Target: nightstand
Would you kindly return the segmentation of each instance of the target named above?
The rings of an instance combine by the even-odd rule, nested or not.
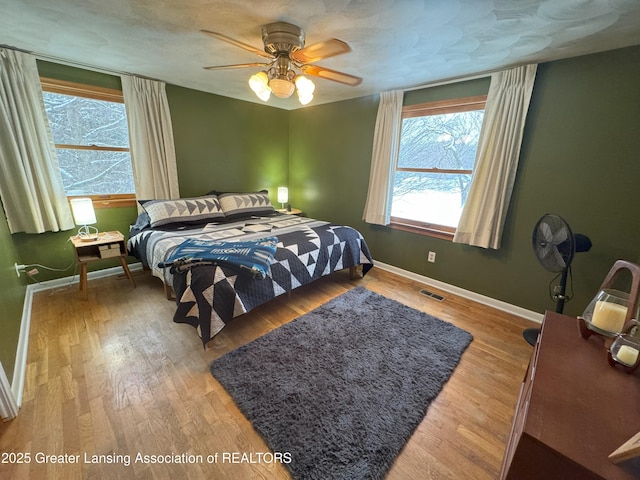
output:
[[[87,298],[87,265],[89,262],[111,258],[118,258],[121,264],[125,274],[135,288],[136,284],[126,262],[125,257],[127,255],[126,242],[123,234],[118,231],[113,231],[109,232],[100,232],[95,240],[84,240],[80,237],[76,236],[69,237],[74,247],[76,258],[81,267],[79,289],[84,292],[84,297]]]
[[[292,215],[296,215],[301,216],[302,214],[302,209],[292,208],[290,210],[284,209],[277,209],[278,212],[285,214]]]

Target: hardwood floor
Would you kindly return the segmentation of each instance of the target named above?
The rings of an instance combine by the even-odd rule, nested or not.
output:
[[[472,333],[474,338],[454,373],[389,471],[387,479],[497,479],[521,381],[533,349],[521,337],[522,329],[536,325],[522,319],[428,287],[447,298],[440,302],[417,293],[423,285],[375,268],[363,279],[351,281],[347,272],[340,272],[283,296],[235,320],[219,334],[205,351],[193,327],[171,322],[175,304],[166,300],[161,283],[147,272],[136,275],[137,289],[132,289],[128,280],[114,277],[89,282],[88,301],[83,300],[75,286],[34,295],[26,380],[22,409],[16,419],[0,425],[0,461],[12,459],[8,453],[29,454],[31,463],[0,463],[0,478],[23,479],[290,479],[287,468],[276,463],[223,462],[223,454],[270,452],[266,445],[207,369],[209,364],[215,358],[303,314],[355,286],[362,285],[371,290],[448,321]],[[135,463],[137,453],[144,455],[202,455],[201,463]]]

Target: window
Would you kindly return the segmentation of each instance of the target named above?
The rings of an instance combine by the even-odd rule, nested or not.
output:
[[[135,192],[129,147],[128,128],[126,113],[121,91],[76,84],[43,78],[42,83],[45,108],[50,123],[65,191],[69,198],[80,196],[93,198],[95,207],[126,206],[135,204]]]
[[[444,238],[451,238],[455,232],[470,185],[486,100],[486,95],[403,107],[399,156],[395,171],[391,216],[391,227],[428,234]]]

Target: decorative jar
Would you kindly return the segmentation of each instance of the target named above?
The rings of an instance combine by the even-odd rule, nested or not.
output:
[[[626,367],[628,372],[634,371],[640,364],[640,322],[632,318],[625,326],[624,332],[617,336],[609,348],[609,363],[615,365],[616,363]]]
[[[629,294],[615,289],[601,289],[590,303],[585,310],[582,317],[589,329],[599,334],[611,337],[614,337],[622,332],[624,327],[628,312],[629,304]]]

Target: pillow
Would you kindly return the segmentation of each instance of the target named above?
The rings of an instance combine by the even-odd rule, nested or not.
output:
[[[227,193],[219,195],[218,198],[226,219],[232,220],[244,217],[272,215],[276,213],[274,208],[269,199],[267,190],[251,193]]]
[[[151,227],[157,227],[170,224],[180,224],[185,225],[190,224],[205,223],[213,221],[221,221],[225,219],[225,215],[221,208],[220,202],[215,195],[190,198],[167,200],[154,200],[143,203],[144,210],[148,213],[150,219]]]
[[[131,237],[139,233],[146,228],[150,227],[150,220],[148,214],[145,212],[141,212],[138,216],[135,223],[130,226],[130,237]]]

